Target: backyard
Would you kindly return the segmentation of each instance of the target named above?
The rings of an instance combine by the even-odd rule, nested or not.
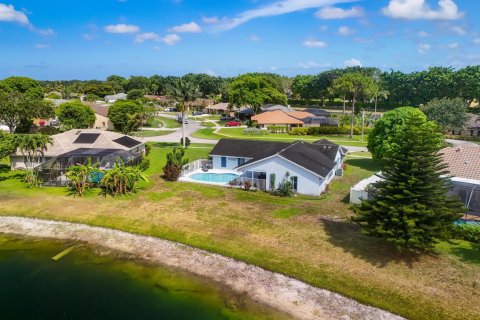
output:
[[[339,144],[349,146],[366,146],[367,136],[364,137],[364,142],[361,141],[361,136],[354,136],[352,140],[346,135],[321,135],[317,136],[309,135],[290,135],[286,133],[271,133],[268,135],[246,135],[242,134],[244,128],[223,128],[216,132],[214,128],[202,128],[191,135],[196,138],[218,140],[223,138],[240,139],[248,139],[276,141],[285,141],[285,142],[301,140],[311,142],[323,139],[327,139]]]
[[[361,235],[357,227],[347,220],[353,214],[347,203],[349,187],[380,168],[376,163],[359,153],[347,158],[346,174],[332,183],[327,194],[320,197],[304,197],[278,198],[265,193],[178,182],[165,182],[160,176],[166,155],[176,144],[155,143],[149,156],[152,165],[146,172],[150,179],[137,194],[115,198],[102,196],[98,189],[91,189],[84,198],[69,197],[66,188],[52,188],[30,189],[21,181],[22,173],[10,171],[6,161],[0,168],[0,198],[2,202],[1,214],[85,223],[168,239],[222,254],[291,276],[319,287],[329,289],[367,303],[413,319],[472,319],[480,317],[480,304],[474,303],[480,299],[480,246],[462,241],[442,242],[436,248],[437,254],[413,255],[400,254],[378,240]],[[190,161],[206,157],[213,146],[192,144],[186,153]]]

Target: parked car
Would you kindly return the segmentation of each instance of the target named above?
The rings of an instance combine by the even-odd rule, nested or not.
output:
[[[232,121],[236,120],[236,118],[231,116],[226,115],[222,115],[220,118],[220,121]]]
[[[231,121],[230,121],[225,124],[226,127],[228,127],[241,126],[242,124],[242,122],[240,120],[236,119]]]
[[[182,114],[177,114],[176,120],[178,123],[182,123]],[[188,117],[189,116],[185,115],[185,124],[188,124]]]
[[[177,111],[176,108],[172,107],[168,107],[163,110],[166,112],[176,112]]]
[[[205,113],[201,111],[194,111],[193,114],[193,116],[197,116],[202,115]]]

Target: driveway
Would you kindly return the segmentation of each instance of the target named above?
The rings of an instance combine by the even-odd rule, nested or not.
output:
[[[452,144],[453,147],[462,146],[460,145],[471,147],[480,147],[480,145],[472,142],[460,140],[448,139],[445,140],[445,141],[450,144]]]
[[[182,136],[182,132],[181,128],[180,128],[167,135],[159,136],[139,138],[145,142],[157,142],[176,143],[180,143]],[[199,139],[191,136],[191,134],[195,132],[201,128],[200,123],[195,121],[188,121],[188,124],[185,124],[185,136],[190,139],[191,143],[214,144],[218,142],[217,140]]]

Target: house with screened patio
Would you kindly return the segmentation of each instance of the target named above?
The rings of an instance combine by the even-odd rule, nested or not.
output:
[[[342,147],[327,140],[322,140],[312,143],[297,141],[292,143],[245,140],[221,139],[210,153],[210,158],[186,165],[180,180],[230,186],[243,186],[247,183],[257,189],[266,191],[278,188],[279,184],[286,179],[292,181],[294,190],[300,194],[317,196],[324,192],[329,184],[335,176],[339,176],[343,174],[342,166],[347,150]]]

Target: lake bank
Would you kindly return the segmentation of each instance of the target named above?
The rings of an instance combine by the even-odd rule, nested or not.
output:
[[[300,319],[402,319],[402,318],[382,310],[361,304],[353,300],[329,291],[313,287],[294,279],[216,254],[173,242],[156,238],[137,235],[115,230],[70,223],[17,217],[0,217],[0,233],[31,237],[50,238],[64,240],[75,240],[105,247],[134,255],[142,259],[193,273],[207,278],[227,286],[238,292],[246,293],[250,298]]]

